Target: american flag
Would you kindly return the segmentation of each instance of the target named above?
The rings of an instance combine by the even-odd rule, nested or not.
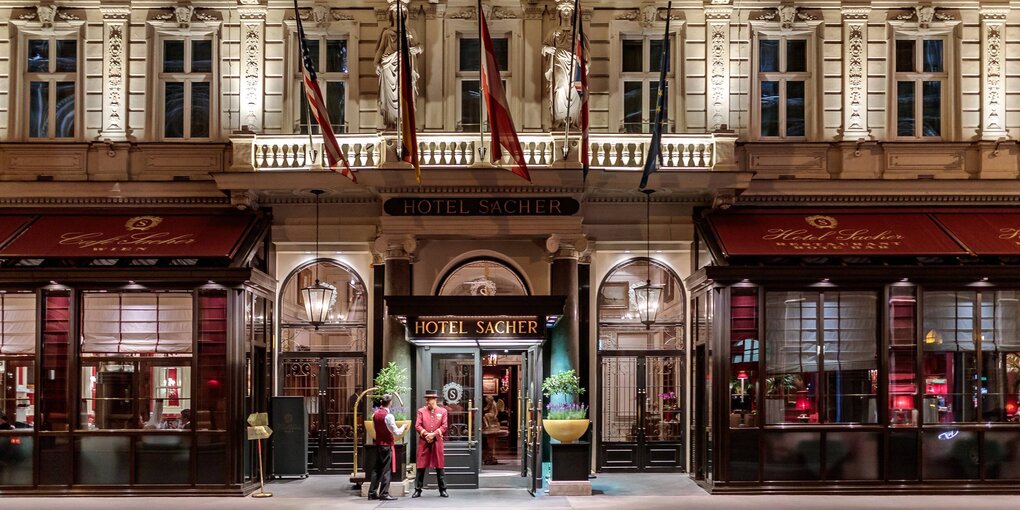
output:
[[[305,41],[305,35],[297,0],[295,0],[295,17],[302,60],[302,70],[304,89],[309,107],[319,126],[324,142],[326,161],[330,170],[338,172],[347,177],[356,183],[357,179],[350,167],[336,139],[328,114],[327,108],[317,80],[314,63]]]

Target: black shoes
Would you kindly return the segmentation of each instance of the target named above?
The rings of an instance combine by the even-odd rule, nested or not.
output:
[[[421,496],[421,491],[420,489],[416,489],[412,495],[411,497],[413,498],[417,498]]]
[[[446,498],[449,497],[449,496],[446,490],[440,490],[440,497]]]
[[[378,500],[380,499],[378,495],[374,494],[369,494],[368,496],[368,500]]]

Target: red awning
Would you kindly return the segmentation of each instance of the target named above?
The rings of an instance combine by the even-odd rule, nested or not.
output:
[[[841,210],[797,210],[744,209],[710,215],[709,222],[717,237],[726,256],[766,256],[770,255],[801,256],[831,255],[835,256],[910,255],[966,255],[968,251],[946,233],[929,215],[922,212],[900,212],[892,210],[886,212]]]
[[[30,216],[0,216],[0,247],[27,222],[33,218]]]
[[[182,214],[176,212],[148,214],[80,214],[70,213],[40,215],[20,234],[0,249],[0,257],[21,258],[221,258],[232,257],[256,220],[252,215],[216,213]],[[0,242],[4,239],[3,233],[5,224],[0,218]]]
[[[990,210],[977,212],[956,212],[938,213],[934,215],[935,219],[972,252],[977,255],[1020,255],[1020,212],[1011,212]]]

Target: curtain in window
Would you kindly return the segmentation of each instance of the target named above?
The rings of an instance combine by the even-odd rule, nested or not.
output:
[[[876,294],[867,292],[825,293],[824,312],[824,350],[826,371],[867,370],[876,368],[877,337]]]
[[[193,311],[191,294],[126,293],[122,294],[86,294],[84,300],[84,314],[82,352],[94,353],[189,353],[192,349]]]
[[[36,294],[0,294],[0,354],[31,354],[35,352],[36,326]]]
[[[766,367],[769,374],[781,374],[801,372],[814,372],[819,370],[818,343],[818,293],[768,293],[766,303]],[[825,370],[829,371],[875,369],[877,344],[876,330],[876,297],[874,293],[832,292],[825,294],[823,306],[822,345],[825,358]]]

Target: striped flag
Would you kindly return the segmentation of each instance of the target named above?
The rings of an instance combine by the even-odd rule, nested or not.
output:
[[[583,181],[586,181],[590,166],[589,155],[589,81],[587,65],[590,58],[584,44],[584,31],[580,8],[580,0],[575,0],[574,20],[577,36],[576,56],[579,69],[579,74],[576,87],[581,100],[580,109],[580,126],[581,135],[580,152],[583,174]]]
[[[416,133],[415,110],[415,100],[412,76],[413,70],[411,66],[409,42],[406,26],[406,16],[398,2],[397,6],[399,21],[399,44],[400,48],[399,63],[400,95],[400,105],[402,140],[401,158],[412,165],[415,169],[416,183],[421,184],[421,171]]]
[[[303,83],[308,105],[319,126],[324,142],[326,161],[330,170],[340,173],[356,183],[357,180],[340,148],[333,131],[324,99],[318,83],[314,63],[305,41],[305,36],[297,0],[295,0],[295,18],[297,26],[302,66]]]
[[[670,35],[669,28],[671,13],[671,1],[667,7],[665,31],[663,42],[664,47],[660,63],[660,75],[657,88],[657,97],[655,117],[652,129],[652,139],[647,150],[645,164],[642,177],[640,182],[639,189],[645,189],[649,176],[658,169],[662,159],[661,144],[662,128],[667,110],[667,76],[670,57]]]
[[[514,164],[509,171],[531,182],[530,176],[527,169],[523,152],[509,110],[499,71],[499,66],[480,1],[478,0],[478,17],[480,26],[481,60],[480,80],[482,93],[484,97],[490,125],[491,149],[491,157],[494,162],[502,158],[504,148],[509,152]]]

